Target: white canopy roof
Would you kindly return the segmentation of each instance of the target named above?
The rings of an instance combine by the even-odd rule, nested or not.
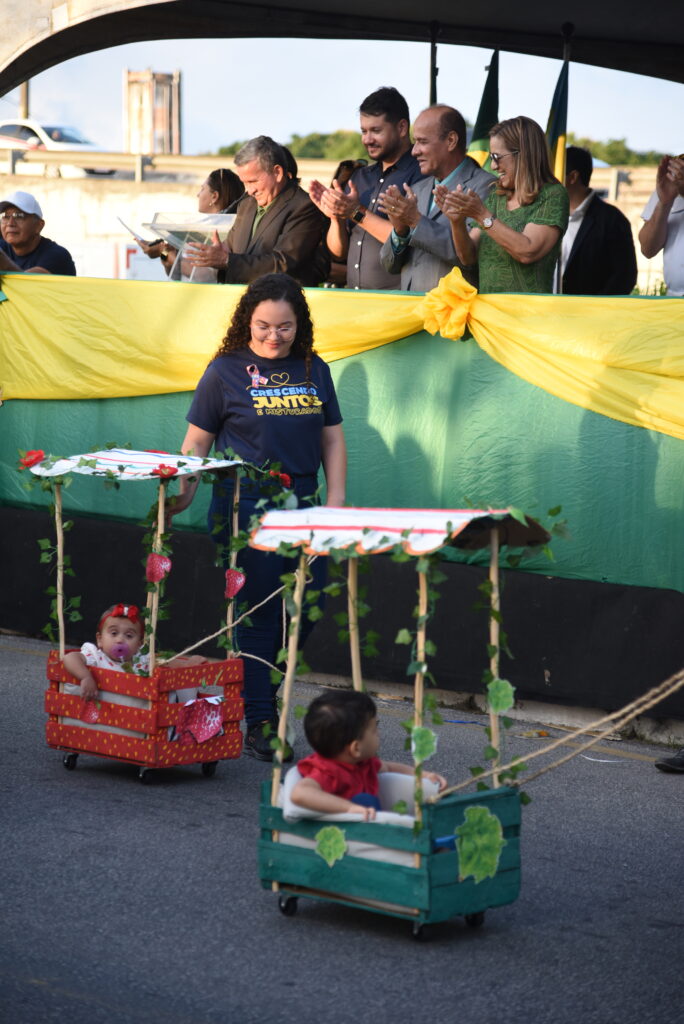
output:
[[[399,543],[407,553],[414,555],[427,554],[458,538],[456,546],[475,549],[488,547],[492,528],[498,528],[501,543],[517,547],[545,544],[550,536],[536,521],[528,518],[526,524],[519,521],[517,511],[509,509],[474,510],[341,508],[331,507],[306,507],[293,510],[275,510],[267,512],[250,538],[250,546],[273,552],[282,543],[302,546],[305,552],[312,554],[327,554],[333,548],[353,548],[360,553],[379,553],[390,550]]]
[[[30,467],[32,473],[46,478],[74,473],[92,476],[114,476],[121,480],[161,479],[179,475],[194,474],[243,464],[241,459],[226,460],[156,452],[114,448],[74,455],[54,461],[49,458]]]

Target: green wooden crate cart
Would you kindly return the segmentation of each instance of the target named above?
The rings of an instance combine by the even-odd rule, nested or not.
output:
[[[287,544],[300,548],[283,693],[283,703],[272,781],[263,785],[260,812],[259,870],[262,886],[277,893],[281,912],[294,915],[299,897],[336,902],[412,921],[414,937],[424,937],[424,926],[462,916],[471,927],[482,925],[486,910],[516,901],[520,888],[520,797],[516,788],[501,785],[495,772],[492,789],[466,794],[446,791],[422,799],[421,758],[414,742],[415,794],[412,817],[380,813],[376,822],[319,819],[293,820],[283,807],[282,756],[296,663],[298,630],[304,601],[307,556],[348,552],[348,607],[353,685],[362,690],[357,603],[358,556],[400,549],[419,560],[447,544],[469,549],[491,547],[490,570],[490,668],[494,679],[498,679],[499,613],[499,552],[503,545],[518,548],[546,544],[550,535],[537,523],[512,510],[427,510],[341,509],[325,508],[269,511],[251,536],[250,545],[271,552]],[[419,561],[414,728],[424,734],[424,707],[426,624],[428,608],[428,574]],[[490,712],[491,746],[499,749],[499,715]]]

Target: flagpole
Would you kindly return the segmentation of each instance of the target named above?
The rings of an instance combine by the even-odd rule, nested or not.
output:
[[[430,43],[430,66],[429,105],[431,106],[437,103],[437,78],[439,71],[437,64],[437,39],[440,28],[438,21],[432,21],[430,27],[431,36]]]
[[[566,150],[567,142],[567,122],[569,79],[569,66],[571,54],[571,42],[575,27],[572,22],[565,22],[561,27],[561,34],[563,38],[562,67],[553,97],[546,133],[548,146],[551,158],[551,168],[556,178],[564,185],[565,179]],[[562,291],[562,259],[560,255],[555,268],[555,292],[559,295]]]

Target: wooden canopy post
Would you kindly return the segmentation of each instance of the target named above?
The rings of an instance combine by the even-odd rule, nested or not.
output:
[[[282,694],[282,704],[278,732],[279,745],[275,752],[271,794],[271,804],[276,807],[282,774],[283,753],[285,749],[289,708],[296,671],[298,646],[304,591],[306,584],[307,556],[303,551],[300,555],[296,576],[295,588],[293,597],[295,610],[291,618],[289,630],[287,662]]]
[[[489,641],[491,649],[490,664],[490,671],[494,679],[499,678],[500,650],[499,652],[500,630],[499,549],[499,536],[498,527],[491,528],[489,580],[491,584],[489,630]],[[500,734],[498,714],[489,710],[490,728],[490,744],[496,749],[497,754],[493,761],[493,767],[497,767],[500,763]],[[492,776],[495,789],[499,786],[499,778],[497,772]]]
[[[65,654],[64,594],[64,536],[62,512],[62,502],[61,485],[58,481],[54,484],[54,500],[57,553],[56,576],[56,608],[58,623],[59,647],[59,658],[63,661]]]
[[[233,497],[231,539],[235,538],[239,531],[239,510],[241,477],[239,469],[235,470],[235,483]],[[235,652],[235,646],[233,637],[233,633],[235,617],[234,611],[235,607],[235,597],[231,597],[228,602],[226,622],[227,626],[227,634],[229,641],[229,646],[226,657],[227,661]],[[234,548],[230,551],[229,566],[231,570],[236,569],[238,551]]]
[[[149,668],[150,676],[154,673],[155,667],[156,641],[156,631],[158,619],[159,603],[159,593],[162,581],[155,583],[155,590],[149,593],[147,606],[150,610],[149,655]],[[162,480],[159,485],[157,523],[152,547],[154,552],[161,553],[162,547],[162,537],[164,532],[165,514],[166,482]]]
[[[418,571],[419,585],[418,622],[416,640],[416,661],[422,666],[425,660],[426,622],[428,607],[428,591],[427,574],[422,571]],[[424,723],[424,671],[421,669],[415,673],[414,690],[415,707],[414,712],[414,728],[421,728]],[[414,755],[415,786],[414,791],[414,813],[415,819],[418,824],[422,823],[422,767],[417,762]],[[415,854],[415,866],[420,867],[421,859],[419,854]]]
[[[358,618],[358,559],[351,557],[348,561],[348,623],[353,685],[354,690],[359,691],[364,690],[362,675]]]

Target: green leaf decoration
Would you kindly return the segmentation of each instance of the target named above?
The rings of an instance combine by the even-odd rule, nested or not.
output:
[[[487,696],[489,708],[493,713],[498,714],[506,711],[510,709],[514,706],[514,699],[515,689],[508,681],[501,679],[494,679],[487,685]]]
[[[412,643],[413,638],[411,634],[408,629],[404,628],[399,630],[395,639],[395,643],[399,644],[403,644],[407,645]]]
[[[411,751],[416,763],[421,764],[428,759],[436,752],[437,746],[437,736],[432,730],[426,727],[420,726],[412,728],[411,733]]]
[[[515,507],[510,507],[508,511],[510,515],[524,526],[527,526],[527,519],[524,512],[520,509]]]
[[[465,822],[455,829],[459,862],[459,881],[472,875],[477,884],[489,877],[494,877],[497,871],[501,852],[506,842],[503,838],[501,821],[484,806],[472,806],[465,809]]]
[[[347,851],[347,845],[344,831],[336,826],[326,826],[319,831],[315,837],[317,841],[316,853],[324,859],[330,868],[336,861],[341,860]]]
[[[408,806],[406,800],[400,800],[393,805],[391,809],[394,812],[398,814],[408,814]]]

